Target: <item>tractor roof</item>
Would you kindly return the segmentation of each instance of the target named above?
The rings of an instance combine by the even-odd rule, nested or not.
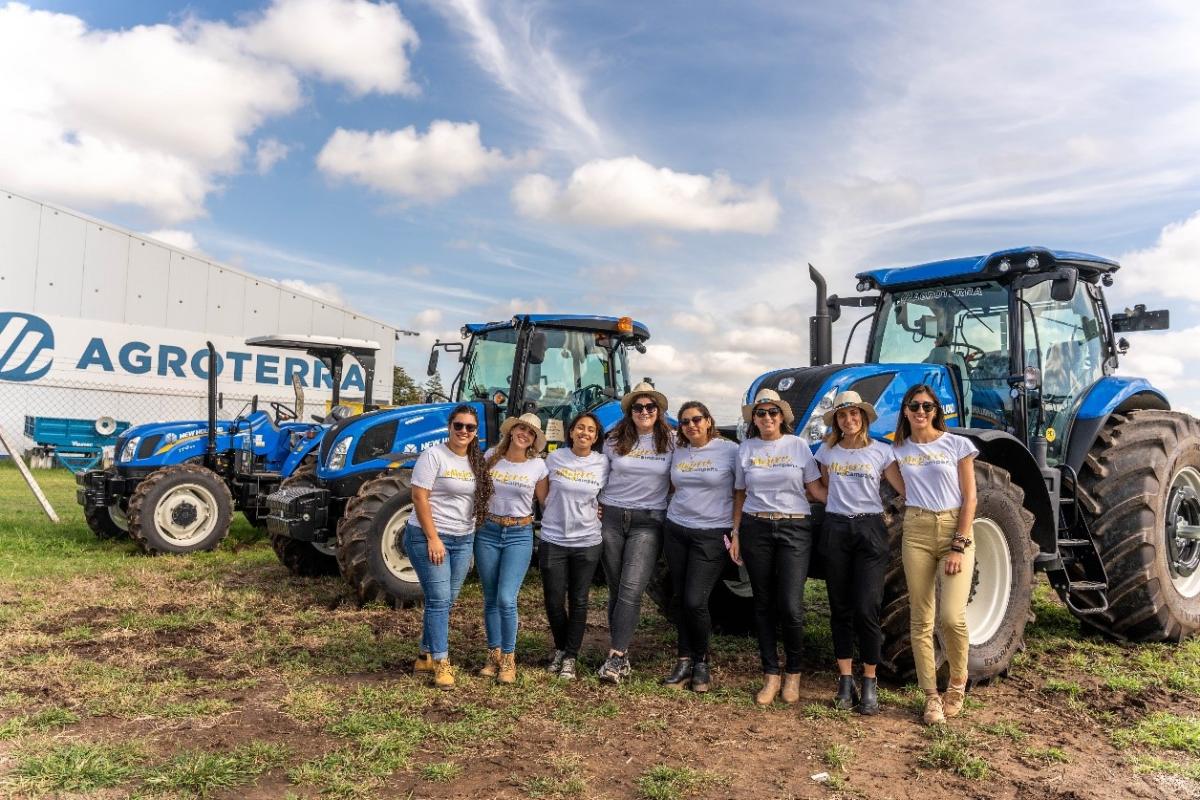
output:
[[[1052,250],[1042,247],[1029,246],[998,251],[989,255],[964,257],[904,267],[881,268],[858,273],[857,278],[870,282],[874,288],[889,289],[953,283],[999,277],[1018,272],[1042,272],[1065,266],[1077,267],[1083,278],[1090,278],[1119,269],[1119,264],[1112,260],[1084,253]]]
[[[464,332],[472,335],[488,331],[514,327],[518,324],[529,324],[541,326],[623,334],[642,340],[647,340],[650,336],[647,326],[637,321],[632,321],[632,331],[622,331],[619,326],[623,318],[603,316],[580,315],[526,314],[515,316],[508,321],[483,323],[473,323],[463,326]]]
[[[313,355],[319,355],[316,351],[332,353],[341,351],[355,355],[374,355],[380,348],[380,343],[369,340],[305,334],[292,334],[288,335],[270,335],[247,338],[246,345],[283,349],[292,349],[303,350]]]

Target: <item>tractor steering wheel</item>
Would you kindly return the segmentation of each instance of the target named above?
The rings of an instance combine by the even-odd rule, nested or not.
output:
[[[967,353],[963,355],[964,360],[969,364],[978,359],[986,356],[987,352],[982,348],[966,342],[953,342],[950,347],[954,348],[959,347],[967,349]]]
[[[290,407],[282,403],[271,401],[269,405],[275,413],[275,420],[276,424],[297,419],[295,411]]]
[[[603,392],[604,387],[598,384],[589,384],[573,391],[572,394],[575,401],[573,405],[585,410],[592,407],[596,399],[600,397]]]

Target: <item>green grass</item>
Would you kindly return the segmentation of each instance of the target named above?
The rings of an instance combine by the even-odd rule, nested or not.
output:
[[[826,747],[822,755],[822,761],[829,769],[842,773],[846,772],[849,765],[852,761],[855,754],[853,749],[847,745],[840,743],[833,743]]]
[[[1046,764],[1065,763],[1069,762],[1069,757],[1063,749],[1057,747],[1049,746],[1041,748],[1035,747],[1025,749],[1022,754],[1025,758]]]
[[[136,775],[141,756],[135,749],[127,745],[111,745],[79,742],[54,746],[43,751],[31,743],[18,754],[10,783],[16,788],[33,792],[89,792],[118,786]]]
[[[460,765],[453,762],[439,762],[428,764],[421,768],[421,777],[426,781],[438,783],[449,783],[461,776],[463,769]]]
[[[826,703],[808,703],[801,709],[801,713],[806,719],[815,720],[833,720],[845,722],[851,720],[851,715],[848,710],[838,709],[833,706]]]
[[[262,742],[254,742],[225,753],[196,751],[186,751],[179,753],[165,763],[148,771],[144,779],[146,787],[152,791],[173,791],[203,798],[217,792],[255,783],[260,774],[285,764],[289,750],[281,745]]]
[[[968,779],[979,781],[988,778],[990,768],[986,761],[970,752],[971,742],[966,736],[942,725],[926,728],[926,737],[932,740],[918,760],[921,766],[947,771]]]
[[[1112,735],[1114,742],[1121,747],[1140,745],[1155,749],[1167,749],[1185,752],[1192,755],[1200,755],[1200,717],[1191,716],[1183,717],[1160,711],[1151,715],[1131,727],[1115,731]]]
[[[80,721],[80,717],[69,710],[55,707],[32,714],[13,718],[0,725],[0,740],[16,738],[34,732],[44,732],[74,724]]]
[[[1174,775],[1195,781],[1200,781],[1200,761],[1194,761],[1182,762],[1169,760],[1154,756],[1136,756],[1132,762],[1136,773],[1154,773]]]
[[[644,771],[636,782],[639,796],[645,800],[680,800],[693,796],[709,786],[723,786],[726,782],[722,777],[710,772],[694,770],[688,767],[677,767],[661,764]]]
[[[1024,740],[1028,736],[1019,723],[1008,721],[1002,721],[997,723],[978,725],[979,730],[990,735],[1011,740],[1018,743]]]
[[[522,785],[526,794],[534,800],[566,800],[585,796],[587,792],[587,781],[583,774],[583,758],[576,754],[550,756],[550,764],[553,770],[553,775],[535,776],[528,779]]]

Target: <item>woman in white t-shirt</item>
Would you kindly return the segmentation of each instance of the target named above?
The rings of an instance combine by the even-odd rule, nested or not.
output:
[[[515,647],[518,623],[517,596],[531,560],[533,545],[533,501],[545,502],[548,486],[546,465],[540,454],[547,444],[539,417],[532,413],[510,418],[500,426],[500,443],[484,455],[493,487],[484,524],[476,531],[474,545],[475,562],[483,592],[485,627],[488,644],[488,659],[480,674],[486,677],[495,677],[500,683],[513,683],[516,679]]]
[[[905,393],[894,439],[894,453],[903,477],[906,497],[902,552],[910,605],[910,632],[919,685],[927,695],[922,719],[928,724],[939,723],[960,713],[965,698],[969,644],[965,610],[971,590],[974,555],[971,534],[976,505],[974,459],[979,451],[968,438],[947,431],[942,407],[933,388],[916,384]],[[949,685],[943,698],[937,692],[933,637],[935,618],[942,635],[941,641],[949,663]],[[936,613],[940,583],[940,613]]]
[[[679,599],[677,661],[674,670],[661,682],[666,686],[689,687],[695,692],[708,692],[711,683],[708,659],[711,624],[708,606],[709,596],[729,561],[727,551],[733,516],[734,488],[738,445],[718,434],[711,414],[703,403],[692,401],[683,404],[678,413],[679,433],[672,459],[670,475],[674,490],[666,514],[664,549],[675,597]]]
[[[609,472],[609,460],[599,449],[603,428],[595,414],[585,412],[572,420],[567,430],[570,447],[557,448],[546,459],[549,488],[543,507],[538,555],[546,613],[554,641],[554,651],[548,671],[564,680],[575,680],[576,664],[586,626],[590,590],[595,571],[601,559],[602,543],[599,496]]]
[[[435,686],[448,689],[454,687],[454,678],[448,655],[449,615],[470,567],[473,549],[474,532],[482,523],[493,486],[477,439],[478,415],[472,406],[463,404],[453,409],[448,420],[448,440],[427,449],[418,458],[412,473],[412,493],[414,510],[405,527],[403,543],[425,597],[420,652],[415,667],[416,672],[432,672]]]
[[[642,597],[653,574],[662,545],[662,528],[668,501],[673,432],[666,420],[667,399],[650,384],[643,381],[621,399],[624,416],[605,441],[604,450],[610,461],[608,479],[600,498],[602,509],[603,568],[609,589],[608,615],[610,634],[609,656],[597,671],[600,681],[617,684],[631,673],[628,649],[639,620]]]
[[[798,702],[804,626],[804,593],[813,546],[809,494],[822,503],[827,495],[820,481],[820,471],[807,442],[792,434],[794,419],[792,408],[772,389],[760,390],[752,403],[743,407],[743,418],[748,423],[746,440],[739,445],[734,488],[743,491],[735,498],[730,553],[736,562],[744,560],[754,596],[755,623],[765,681],[755,700],[761,705],[770,705],[782,691],[776,627],[782,625],[785,656],[782,698],[787,703]]]
[[[815,457],[821,467],[822,481],[829,491],[820,541],[831,613],[830,620],[839,680],[834,706],[847,710],[854,708],[868,716],[879,712],[876,669],[881,658],[882,636],[880,617],[886,570],[891,556],[880,491],[881,481],[886,478],[899,495],[904,495],[904,486],[890,445],[871,439],[868,426],[877,419],[877,411],[856,392],[848,391],[836,395],[833,406],[824,416],[824,422],[831,430]],[[861,700],[852,675],[852,661],[856,632],[863,669]]]

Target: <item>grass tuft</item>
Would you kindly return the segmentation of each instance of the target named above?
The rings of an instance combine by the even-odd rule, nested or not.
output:
[[[1159,749],[1168,749],[1186,752],[1193,755],[1200,754],[1200,717],[1183,717],[1165,712],[1159,712],[1150,716],[1131,727],[1115,731],[1111,736],[1119,748],[1137,744]]]
[[[983,780],[989,775],[989,766],[987,762],[971,753],[969,738],[942,725],[926,728],[926,736],[933,740],[917,761],[921,766],[948,771],[970,780]]]
[[[12,783],[18,788],[33,792],[46,791],[89,792],[118,786],[135,775],[140,754],[131,746],[81,743],[74,743],[56,747],[46,752],[34,752],[32,747],[26,748],[18,758]]]
[[[74,724],[80,721],[80,717],[69,710],[58,708],[50,708],[31,715],[21,716],[10,719],[0,726],[0,740],[13,739],[30,733],[44,732]]]
[[[459,764],[452,762],[439,762],[425,765],[421,770],[421,775],[424,780],[437,783],[449,783],[461,776],[463,769]]]
[[[723,777],[710,772],[696,770],[686,767],[677,767],[661,764],[650,768],[639,777],[636,783],[640,797],[646,800],[682,800],[700,793],[707,787],[723,785],[727,782]]]
[[[150,790],[180,792],[203,798],[215,792],[253,784],[262,773],[283,765],[289,753],[285,746],[261,742],[254,742],[224,754],[199,751],[183,751],[165,763],[149,771],[145,777],[145,784]]]

